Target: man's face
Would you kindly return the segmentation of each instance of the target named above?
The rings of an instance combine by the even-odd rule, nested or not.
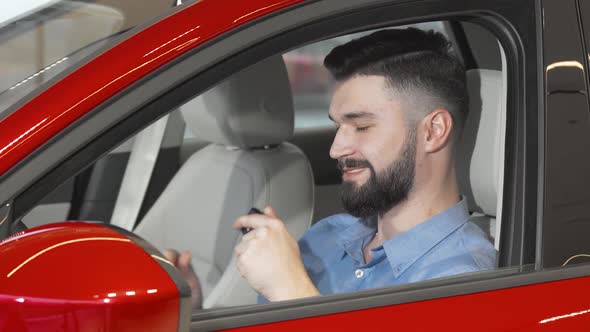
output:
[[[342,173],[342,200],[349,213],[358,217],[366,217],[382,214],[406,199],[409,192],[412,188],[415,170],[416,138],[415,130],[409,130],[400,101],[389,89],[384,78],[380,76],[356,76],[337,85],[330,108],[330,117],[336,124],[338,130],[330,151],[330,156],[338,161],[338,166]]]

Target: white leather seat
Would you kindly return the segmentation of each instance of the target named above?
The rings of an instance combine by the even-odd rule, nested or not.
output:
[[[495,242],[496,249],[499,249],[499,225],[496,221],[496,217],[501,215],[501,193],[504,165],[504,136],[506,103],[505,98],[505,88],[502,72],[491,70],[471,70],[466,73],[469,96],[469,108],[463,134],[459,142],[457,172],[459,185],[461,193],[466,196],[470,211],[474,213],[469,219],[482,228]]]
[[[235,266],[233,251],[241,233],[231,227],[236,218],[247,213],[251,207],[263,208],[268,205],[273,206],[293,236],[298,239],[310,226],[313,210],[314,192],[312,171],[307,158],[296,146],[285,142],[293,133],[293,105],[286,69],[281,57],[274,57],[259,63],[237,74],[183,106],[182,111],[188,128],[199,138],[212,143],[195,153],[186,161],[137,228],[135,232],[160,248],[188,249],[193,255],[192,263],[204,289],[204,308],[256,303],[256,294],[241,277]]]

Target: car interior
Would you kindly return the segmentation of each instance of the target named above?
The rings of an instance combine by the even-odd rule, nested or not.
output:
[[[171,248],[190,250],[204,293],[204,308],[223,307],[256,303],[257,295],[241,277],[236,268],[233,250],[241,234],[231,227],[235,219],[253,207],[273,206],[293,236],[298,239],[313,223],[336,213],[345,213],[339,194],[340,174],[328,152],[336,131],[327,114],[333,82],[322,64],[324,56],[335,46],[371,31],[364,31],[311,43],[263,60],[238,73],[190,101],[119,146],[58,188],[21,219],[29,227],[64,220],[89,220],[110,223],[133,231],[160,249]],[[499,251],[503,184],[506,114],[506,63],[501,45],[493,34],[479,25],[465,21],[438,21],[411,24],[417,28],[439,30],[451,40],[453,49],[466,65],[469,96],[469,110],[458,152],[458,175],[461,191],[468,201],[472,221],[482,228]]]

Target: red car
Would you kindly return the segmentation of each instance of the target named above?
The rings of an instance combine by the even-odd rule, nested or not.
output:
[[[446,0],[420,1],[370,0],[253,0],[249,1],[205,0],[178,4],[173,1],[54,1],[0,25],[0,201],[4,204],[0,213],[0,331],[25,331],[350,330],[364,329],[417,331],[430,330],[498,331],[587,330],[590,324],[590,168],[590,48],[590,3],[578,0]],[[341,175],[327,154],[336,130],[326,116],[333,83],[321,64],[324,55],[334,46],[372,30],[404,25],[440,31],[449,39],[468,70],[470,112],[459,152],[459,179],[463,194],[467,197],[472,221],[486,231],[498,252],[497,269],[398,286],[276,303],[256,304],[256,295],[236,272],[233,249],[240,236],[230,225],[253,206],[273,205],[294,237],[298,237],[317,220],[342,210],[337,193]],[[160,253],[164,248],[189,249],[204,292],[203,309],[191,311],[190,290],[180,274]]]

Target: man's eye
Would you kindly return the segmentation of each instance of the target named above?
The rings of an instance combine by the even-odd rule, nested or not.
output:
[[[369,126],[365,126],[363,127],[356,127],[356,131],[359,132],[364,132],[369,131],[367,130],[371,127]]]

